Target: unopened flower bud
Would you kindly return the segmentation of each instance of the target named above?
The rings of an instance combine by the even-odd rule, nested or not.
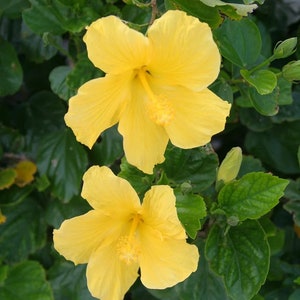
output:
[[[297,42],[297,38],[295,37],[284,40],[283,42],[279,43],[275,46],[274,53],[274,55],[273,55],[275,59],[278,59],[287,57],[293,54],[296,50]]]
[[[293,61],[284,66],[282,70],[282,76],[287,80],[292,82],[293,81],[299,81],[300,79],[300,60],[296,61]]]
[[[241,165],[242,159],[242,151],[240,147],[233,147],[227,154],[220,166],[217,175],[217,182],[222,181],[225,183],[229,182],[235,179],[238,174]]]

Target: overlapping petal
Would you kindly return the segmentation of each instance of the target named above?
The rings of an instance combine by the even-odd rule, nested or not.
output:
[[[198,91],[204,89],[217,78],[220,68],[220,54],[212,36],[211,30],[206,23],[202,23],[197,19],[181,11],[171,11],[165,13],[161,18],[157,19],[149,29],[147,35],[153,48],[153,53],[151,61],[148,66],[150,73],[156,78],[161,80],[161,85],[180,85]]]
[[[128,97],[129,90],[128,87],[128,83],[133,75],[129,72],[120,76],[107,76],[103,78],[95,79],[87,82],[78,90],[78,94],[71,98],[69,102],[69,109],[65,117],[65,122],[73,131],[78,141],[86,145],[91,148],[101,133],[106,129],[112,126],[118,122],[125,101]]]
[[[87,268],[87,279],[88,287],[92,295],[102,300],[123,300],[125,294],[130,287],[134,282],[138,276],[137,272],[139,267],[137,263],[133,263],[129,265],[119,260],[118,257],[115,244],[112,244],[105,247],[99,247],[92,255]]]
[[[141,254],[139,259],[141,271],[141,282],[147,287],[153,289],[163,289],[174,285],[186,279],[192,272],[196,271],[199,259],[199,255],[197,247],[186,243],[185,239],[161,239],[157,234],[157,232],[148,226],[141,226]]]
[[[224,128],[226,122],[226,118],[229,114],[231,105],[221,99],[208,89],[205,89],[200,92],[194,92],[184,88],[178,88],[175,90],[165,90],[164,92],[167,98],[172,99],[172,108],[173,106],[175,118],[165,126],[166,131],[171,141],[175,146],[186,149],[204,145],[209,142],[214,134],[221,132]]]
[[[86,263],[88,262],[91,254],[99,245],[100,242],[104,239],[108,232],[104,231],[100,231],[99,228],[109,228],[119,225],[111,222],[98,211],[93,210],[83,215],[64,221],[58,230],[54,230],[53,235],[55,249],[67,259],[72,260],[75,264]]]
[[[145,223],[158,231],[162,238],[186,239],[186,235],[184,230],[178,218],[176,210],[175,203],[176,199],[172,189],[168,186],[164,185],[159,185],[157,186],[153,186],[145,195],[142,206],[142,212],[143,218]]]
[[[150,119],[148,112],[147,103],[149,100],[147,96],[137,80],[132,82],[131,92],[131,101],[129,102],[121,116],[118,129],[124,138],[124,151],[128,162],[137,167],[145,173],[149,173],[152,174],[154,165],[164,161],[164,153],[169,139],[163,127],[158,125]]]
[[[104,213],[117,223],[118,222],[127,222],[131,215],[133,213],[140,209],[140,201],[135,191],[130,184],[126,180],[116,176],[108,167],[92,166],[84,175],[83,180],[82,197],[86,199],[93,208]]]
[[[146,37],[137,31],[131,29],[118,18],[114,16],[109,16],[97,20],[88,27],[84,39],[87,46],[88,56],[95,66],[107,73],[114,74],[120,74],[129,70],[139,68],[147,63],[151,52],[150,51],[149,43]]]

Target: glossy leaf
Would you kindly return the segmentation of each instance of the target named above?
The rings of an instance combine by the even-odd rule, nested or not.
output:
[[[178,217],[185,229],[187,233],[191,238],[195,239],[198,231],[201,228],[200,219],[203,219],[206,215],[206,206],[204,200],[201,196],[197,195],[189,194],[176,194],[176,205]]]
[[[258,5],[254,4],[246,5],[233,3],[220,1],[221,0],[199,0],[202,2],[207,5],[212,7],[219,6],[223,7],[221,6],[229,6],[233,7],[236,11],[236,13],[242,16],[247,16],[248,13],[252,13],[255,8],[256,10],[257,6]]]
[[[215,181],[216,175],[216,169],[218,165],[218,159],[217,155],[213,152],[211,146],[203,147],[196,148],[187,150],[177,148],[173,146],[169,146],[166,151],[165,155],[166,159],[164,163],[160,166],[165,172],[168,178],[178,184],[185,182],[188,177],[188,181],[191,183],[194,192],[199,192],[207,188]]]
[[[265,116],[272,116],[277,114],[279,109],[278,104],[276,91],[273,91],[273,93],[264,95],[259,94],[253,87],[249,91],[251,101],[254,108],[261,114]]]
[[[217,8],[213,8],[206,5],[201,2],[202,1],[196,0],[165,0],[165,5],[167,9],[177,9],[185,11],[189,14],[194,16],[198,18],[203,22],[205,22],[209,24],[212,28],[216,28],[221,24],[222,20]]]
[[[45,271],[41,265],[37,262],[33,261],[25,261],[21,263],[10,267],[9,267],[6,278],[2,284],[0,291],[0,299],[7,300],[21,300],[25,299],[36,300],[54,300],[52,293],[49,283],[46,280]]]
[[[75,94],[75,90],[72,90],[68,85],[66,81],[67,80],[67,76],[69,75],[71,71],[71,67],[67,66],[58,66],[52,70],[49,76],[49,79],[51,86],[52,91],[62,99],[64,100],[68,100],[69,98]]]
[[[32,61],[39,63],[40,63],[53,57],[57,52],[57,48],[56,48],[52,45],[46,44],[42,37],[40,35],[36,34],[24,23],[22,23],[22,25],[21,34],[23,38],[22,41],[22,49],[27,57]],[[59,37],[56,37],[57,43],[59,43],[63,40]]]
[[[120,173],[117,175],[125,179],[130,182],[130,183],[138,194],[141,200],[143,197],[146,191],[150,189],[154,181],[155,181],[156,175],[155,173],[151,175],[152,174],[146,174],[141,171],[132,165],[128,163],[125,157],[123,157],[121,161],[120,169],[121,169]]]
[[[265,233],[259,223],[254,220],[248,220],[235,227],[231,227],[227,233],[224,232],[224,228],[219,227],[215,224],[210,231],[206,244],[205,251],[205,255],[212,269],[223,278],[227,291],[232,299],[237,300],[247,300],[252,298],[259,290],[261,286],[265,281],[269,268],[270,252]]]
[[[101,141],[95,144],[89,154],[90,159],[92,160],[94,164],[103,165],[112,165],[115,161],[123,156],[123,141],[122,137],[118,132],[115,126],[108,129],[101,134]]]
[[[81,186],[82,177],[87,167],[87,155],[82,145],[79,144],[70,130],[65,129],[58,132],[54,132],[45,136],[41,141],[38,151],[37,164],[40,174],[46,174],[50,180],[52,184],[53,193],[58,197],[68,202],[73,196],[79,194]]]
[[[288,181],[266,173],[258,172],[248,173],[238,180],[225,185],[221,190],[218,196],[219,207],[226,213],[227,217],[234,216],[238,218],[241,222],[247,219],[257,219],[271,210],[279,202],[279,198],[283,196],[284,190],[288,183]]]
[[[277,84],[277,78],[275,74],[271,71],[267,70],[259,70],[253,73],[251,73],[247,70],[241,70],[240,72],[244,79],[257,90],[258,93],[262,95],[269,94],[274,90]]]
[[[239,21],[234,21],[228,20],[224,21],[220,28],[216,29],[215,32],[216,41],[223,56],[234,64],[238,66],[243,68],[247,66],[250,66],[255,63],[259,56],[261,50],[262,44],[260,33],[257,27],[254,22],[249,19],[243,19]]]
[[[1,68],[0,79],[1,84],[0,87],[0,96],[11,95],[18,91],[22,83],[23,79],[23,72],[16,52],[13,46],[8,42],[4,40],[0,37],[0,70]]]
[[[275,125],[270,129],[263,132],[248,132],[245,142],[246,148],[247,150],[266,164],[272,170],[277,170],[285,174],[300,174],[300,169],[297,157],[297,153],[299,145],[300,135],[299,127],[300,123],[298,120],[297,122],[285,123],[284,127],[281,124]]]
[[[43,213],[42,209],[37,202],[27,197],[26,201],[21,202],[20,204],[9,207],[5,207],[1,210],[6,217],[6,222],[0,226],[0,260],[4,260],[8,262],[18,262],[25,259],[44,245],[46,240],[46,225],[43,217]]]
[[[57,262],[48,272],[48,277],[52,287],[55,300],[64,300],[68,299],[77,300],[91,300],[96,298],[92,297],[89,292],[87,288],[86,279],[86,266],[84,265],[74,266],[74,263],[63,261],[65,262]]]

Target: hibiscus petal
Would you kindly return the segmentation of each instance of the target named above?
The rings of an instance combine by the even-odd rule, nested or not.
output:
[[[53,231],[54,246],[57,251],[67,259],[72,261],[76,264],[87,263],[92,252],[97,248],[104,237],[103,234],[107,235],[108,234],[103,228],[109,229],[111,231],[111,226],[107,227],[109,220],[102,213],[94,210],[92,210],[85,214],[77,217],[75,217],[64,221],[59,229]],[[110,222],[112,226],[118,225]]]
[[[132,263],[128,265],[124,262],[119,260],[115,244],[112,245],[98,248],[92,255],[87,268],[87,281],[88,287],[92,295],[102,300],[108,300],[112,299],[117,300],[122,300],[125,294],[138,276],[137,269],[138,271],[138,263]]]
[[[125,220],[126,223],[131,218],[131,214],[136,213],[140,208],[140,201],[137,194],[128,181],[117,176],[107,167],[93,166],[87,170],[83,177],[82,197],[86,199],[93,208],[97,210],[101,210],[104,214],[117,222]]]
[[[164,154],[168,141],[168,137],[163,127],[157,124],[150,119],[147,104],[149,101],[145,92],[135,79],[132,84],[132,94],[131,103],[128,103],[120,118],[118,130],[123,136],[123,141],[124,151],[128,162],[146,173],[152,174],[154,165],[164,162]]]
[[[69,104],[69,109],[65,117],[65,122],[73,131],[78,141],[86,145],[91,148],[101,133],[106,129],[112,126],[118,122],[120,113],[122,109],[124,101],[128,96],[128,81],[130,78],[131,74],[123,74],[123,76],[107,76],[103,78],[95,79],[87,82],[78,90],[78,94],[70,99]]]
[[[198,91],[204,89],[217,78],[220,68],[220,55],[217,47],[213,39],[211,30],[206,23],[201,23],[197,18],[187,15],[183,12],[170,10],[164,14],[161,18],[157,19],[149,29],[147,35],[153,47],[153,56],[148,69],[153,76],[161,80],[161,84],[172,85],[181,85]]]
[[[196,271],[198,265],[199,255],[197,247],[189,244],[185,240],[165,239],[161,239],[155,230],[146,226],[141,226],[140,238],[141,244],[141,253],[139,259],[141,271],[141,281],[147,288],[156,289],[162,289],[173,286],[187,278],[192,272]]]
[[[170,237],[180,239],[185,239],[186,235],[184,230],[178,218],[175,203],[176,199],[172,189],[168,186],[164,185],[157,186],[153,186],[145,195],[142,206],[142,214],[144,222],[161,233],[163,239],[165,237]]]
[[[172,107],[174,111],[174,117],[165,127],[172,143],[176,146],[182,148],[191,148],[204,145],[210,141],[213,135],[220,132],[225,128],[226,118],[229,114],[231,105],[214,94],[210,90],[206,89],[200,92],[193,92],[187,89],[181,88],[177,88],[175,92],[170,90],[164,92],[167,98],[172,100]]]
[[[118,18],[114,16],[110,16],[101,18],[91,24],[87,29],[84,39],[87,46],[88,56],[95,66],[103,70],[104,72],[114,74],[119,74],[128,70],[132,70],[136,68],[139,68],[147,63],[149,58],[149,43],[146,37],[138,31],[131,29]]]

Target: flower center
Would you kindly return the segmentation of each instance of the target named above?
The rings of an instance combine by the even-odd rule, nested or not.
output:
[[[117,252],[121,261],[123,261],[128,265],[129,265],[134,262],[137,262],[139,253],[140,253],[140,249],[136,238],[136,230],[139,223],[143,221],[140,214],[135,214],[133,217],[129,233],[128,235],[120,237],[117,246]]]
[[[170,104],[170,101],[165,97],[161,95],[156,95],[152,90],[148,82],[146,77],[146,73],[147,73],[144,68],[141,68],[138,72],[138,77],[150,101],[148,104],[148,109],[149,117],[157,124],[162,126],[166,125],[173,119],[174,115],[173,110]]]

